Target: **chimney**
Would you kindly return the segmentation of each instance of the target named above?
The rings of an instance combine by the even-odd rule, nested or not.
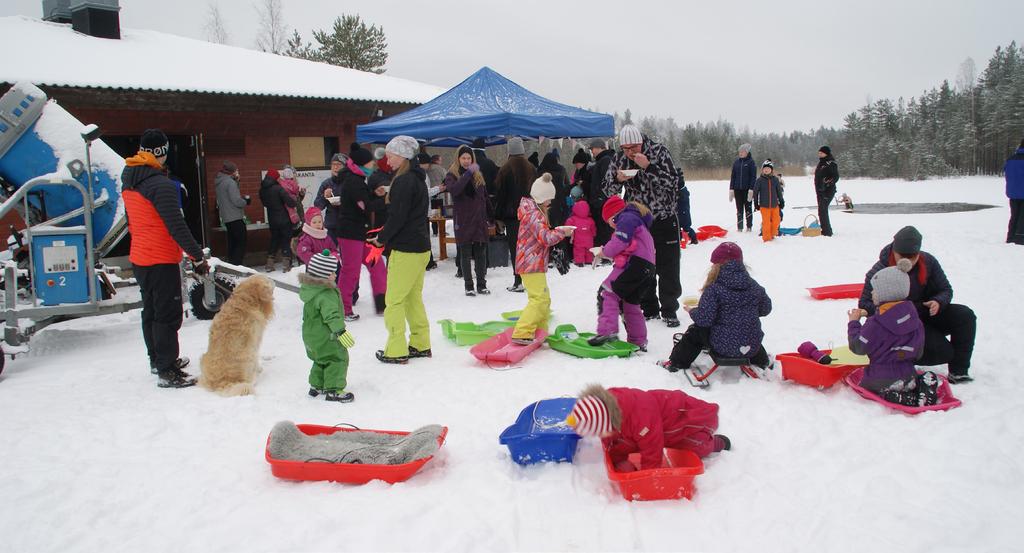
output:
[[[43,20],[53,22],[67,24],[72,22],[70,6],[70,0],[43,0],[42,4],[43,10]]]
[[[71,23],[74,30],[78,32],[100,38],[120,39],[119,14],[120,9],[118,0],[70,0]]]

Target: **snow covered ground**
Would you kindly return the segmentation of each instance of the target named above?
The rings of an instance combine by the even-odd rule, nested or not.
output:
[[[432,327],[434,358],[400,366],[380,365],[372,355],[384,342],[383,324],[364,299],[356,306],[364,318],[348,327],[357,339],[348,376],[355,404],[331,405],[305,396],[308,365],[300,338],[301,305],[296,295],[278,290],[276,315],[263,342],[264,371],[252,397],[225,399],[201,389],[159,390],[147,369],[138,312],[55,325],[35,336],[29,356],[10,361],[0,380],[0,459],[0,551],[367,551],[371,550],[506,551],[714,550],[719,551],[1019,551],[1024,510],[1024,378],[1014,344],[1021,334],[1023,248],[1004,244],[1008,213],[1001,178],[969,178],[911,183],[896,181],[842,181],[840,187],[858,203],[959,201],[994,204],[999,208],[967,213],[913,215],[833,214],[835,238],[785,237],[765,246],[755,234],[729,235],[744,248],[746,262],[774,300],[774,312],[763,321],[770,353],[792,351],[805,339],[823,346],[845,342],[846,314],[854,300],[820,302],[809,299],[805,287],[860,281],[892,234],[905,224],[914,224],[925,234],[924,248],[939,257],[955,288],[955,300],[972,306],[980,320],[971,384],[954,388],[964,407],[910,418],[864,400],[839,384],[825,392],[777,380],[755,381],[719,373],[709,391],[691,388],[680,373],[670,374],[653,365],[670,351],[672,331],[659,322],[651,323],[651,352],[628,360],[582,361],[544,348],[512,371],[492,371],[475,363],[468,351],[444,340],[436,323]],[[721,432],[731,437],[734,450],[709,457],[694,500],[626,503],[607,482],[598,444],[583,440],[575,463],[522,467],[513,463],[497,437],[525,405],[539,399],[574,394],[588,382],[643,388],[676,388],[721,405]],[[364,486],[278,481],[263,458],[267,433],[277,420],[407,430],[433,422],[451,428],[443,452],[407,483],[391,486],[376,482]],[[490,272],[490,297],[465,298],[450,260],[427,274],[425,296],[430,319],[487,321],[525,304],[525,296],[506,292],[510,269]],[[587,268],[549,276],[556,319],[590,331],[595,323],[593,293],[605,273]],[[734,210],[723,182],[692,182],[694,222],[733,228]],[[695,294],[707,269],[713,241],[683,250],[683,295]],[[788,178],[785,226],[797,226],[814,200],[809,178]],[[192,358],[194,372],[207,343],[208,322],[187,319],[181,332],[182,353]]]

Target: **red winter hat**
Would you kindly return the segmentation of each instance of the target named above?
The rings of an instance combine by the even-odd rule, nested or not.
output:
[[[711,255],[711,262],[714,264],[718,264],[733,260],[743,263],[743,256],[741,248],[735,242],[724,242],[715,248]]]
[[[618,196],[610,196],[602,208],[602,219],[608,221],[624,209],[626,205],[624,200]]]
[[[304,214],[304,218],[307,223],[311,221],[313,217],[320,216],[322,217],[322,214],[319,208],[314,206],[307,209]]]
[[[267,171],[266,176],[267,176],[275,180],[278,180],[280,176],[279,172],[275,169],[272,168]]]
[[[576,433],[581,436],[591,435],[600,436],[612,432],[613,428],[610,415],[607,406],[598,398],[594,396],[584,396],[577,400],[566,422],[573,427]]]

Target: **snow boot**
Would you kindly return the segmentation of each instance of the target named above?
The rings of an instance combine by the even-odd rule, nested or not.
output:
[[[474,297],[477,295],[475,290],[473,289],[466,289],[464,294],[468,297]]]
[[[375,294],[374,297],[375,310],[377,315],[383,314],[386,307],[385,296],[384,294]]]
[[[283,257],[283,264],[282,271],[286,273],[290,271],[293,267],[293,257]]]
[[[618,340],[618,334],[606,334],[604,335],[596,335],[587,340],[588,345],[593,346],[600,346],[612,341]]]
[[[492,293],[485,287],[479,287],[476,292],[479,295],[489,295]]]
[[[940,380],[938,376],[933,371],[927,371],[917,377],[916,385],[919,398],[919,405],[935,405],[938,401],[938,388]]]
[[[194,386],[197,382],[197,378],[175,368],[163,370],[158,372],[159,379],[157,384],[159,388],[184,388]]]
[[[517,283],[512,286],[506,288],[506,290],[511,292],[522,293],[526,291],[524,287],[521,283]]]
[[[319,396],[322,392],[322,390],[311,387],[310,387],[308,391],[308,395],[313,398],[315,398]]]
[[[947,379],[950,384],[954,384],[967,383],[973,381],[972,377],[965,373],[959,373],[949,372],[947,378]]]
[[[354,400],[354,395],[352,392],[338,391],[332,391],[334,390],[325,392],[325,400],[329,402],[350,403]]]
[[[523,346],[528,346],[534,343],[534,338],[511,338],[510,340],[512,344]]]
[[[359,315],[354,313],[352,313],[344,315],[344,320],[347,322],[353,322],[359,320],[360,316]]]
[[[419,350],[410,346],[408,358],[432,358],[432,353],[431,349]]]
[[[272,255],[268,255],[266,260],[265,267],[265,272],[272,272],[276,269],[275,257]]]
[[[663,320],[667,327],[671,328],[675,328],[680,326],[680,321],[677,317],[673,316],[663,316]]]
[[[727,451],[731,449],[731,440],[727,436],[718,434],[713,435],[714,447],[714,452]]]
[[[179,370],[186,368],[190,363],[190,359],[185,356],[176,359],[172,367]],[[158,370],[156,366],[151,363],[151,374],[158,374]]]
[[[388,364],[408,364],[409,356],[389,357],[384,355],[384,350],[377,350],[375,355],[378,361]]]

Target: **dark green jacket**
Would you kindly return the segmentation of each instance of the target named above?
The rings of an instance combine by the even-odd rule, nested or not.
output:
[[[341,345],[336,338],[345,331],[343,310],[341,300],[336,283],[330,280],[315,278],[301,272],[298,279],[300,284],[299,297],[304,302],[302,336],[307,352],[316,359],[322,359],[336,354]]]

